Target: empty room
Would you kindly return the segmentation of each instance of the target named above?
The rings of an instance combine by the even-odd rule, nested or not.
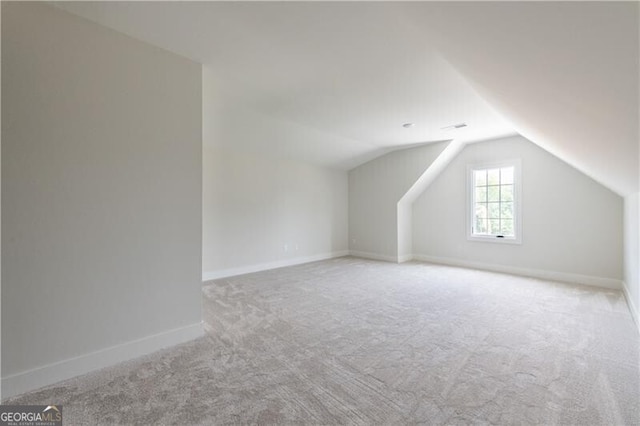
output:
[[[37,2],[1,1],[1,248],[0,425],[162,424],[431,424],[640,425],[640,4],[636,2],[275,2],[144,1]]]

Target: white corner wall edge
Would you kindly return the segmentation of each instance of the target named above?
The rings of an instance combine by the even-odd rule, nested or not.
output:
[[[286,259],[275,261],[232,268],[214,271],[209,271],[203,272],[202,277],[203,282],[240,275],[297,265],[323,260],[341,257],[349,255],[349,251],[345,250],[343,251],[338,251],[316,255]]]
[[[8,398],[49,385],[122,362],[155,352],[159,350],[195,339],[204,335],[204,330],[202,322],[174,329],[117,345],[83,355],[8,376],[2,378],[2,398]]]
[[[417,199],[435,180],[447,167],[451,162],[465,147],[467,143],[455,139],[450,142],[426,170],[407,191],[398,202],[398,206],[402,205],[410,207]]]
[[[637,306],[635,306],[628,289],[626,283],[623,282],[622,288],[627,304],[639,333],[640,333],[640,319],[639,317],[640,313]]]
[[[555,281],[619,290],[623,290],[623,282],[619,280],[608,278],[545,270],[516,267],[512,266],[469,261],[451,258],[436,257],[427,255],[414,254],[413,259],[415,260],[438,264],[476,269],[541,279]]]

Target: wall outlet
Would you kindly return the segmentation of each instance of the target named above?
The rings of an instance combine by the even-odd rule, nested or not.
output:
[[[288,250],[288,244],[285,243],[283,246],[283,249],[286,253]]]

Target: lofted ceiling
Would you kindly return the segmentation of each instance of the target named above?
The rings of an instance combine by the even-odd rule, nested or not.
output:
[[[407,17],[422,28],[436,47],[492,106],[511,122],[516,131],[619,194],[624,196],[640,191],[640,138],[639,134],[640,58],[639,33],[640,5],[636,2],[492,2],[451,3],[436,2],[403,5]]]
[[[316,129],[328,135],[326,148],[296,144],[300,157],[309,160],[309,148],[326,165],[345,168],[357,165],[349,159],[367,158],[367,151],[378,152],[382,149],[449,139],[481,140],[514,133],[513,128],[484,101],[455,69],[444,60],[404,18],[403,12],[385,3],[256,2],[59,2],[57,6],[119,31],[207,65],[218,80],[217,89],[227,107],[226,116],[242,110],[234,121],[251,127],[257,113]],[[440,129],[462,121],[469,127],[455,131]],[[416,124],[407,130],[401,126],[408,121]],[[323,149],[331,150],[332,154],[323,155]]]
[[[131,36],[205,64],[215,77],[220,101],[239,126],[252,126],[252,117],[269,118],[292,126],[312,129],[314,142],[289,144],[294,156],[328,166],[350,168],[384,150],[449,139],[471,142],[520,133],[622,195],[638,191],[638,9],[636,4],[563,3],[483,3],[303,2],[55,2],[56,6]],[[442,129],[462,121],[469,126],[459,130]],[[415,123],[415,127],[403,128],[405,122]],[[281,131],[273,137],[286,138]]]

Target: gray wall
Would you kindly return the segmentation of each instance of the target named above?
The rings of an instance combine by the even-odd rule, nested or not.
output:
[[[311,128],[276,119],[248,107],[223,90],[213,71],[205,67],[203,71],[203,266],[202,275],[204,280],[267,269],[347,254],[347,229],[348,187],[347,172],[311,164],[299,155],[299,149],[309,151],[307,143],[319,148],[324,142],[331,143],[330,136]]]
[[[7,376],[201,321],[201,65],[42,4],[2,2],[2,257],[2,375]]]
[[[448,141],[395,151],[375,159],[353,169],[349,173],[349,248],[355,254],[387,260],[396,261],[398,257],[398,214],[397,204],[415,182],[433,162],[447,145]]]
[[[0,245],[0,376],[1,374],[1,344],[2,340],[1,335],[1,291],[2,286],[1,273],[2,256],[1,251],[1,243]],[[1,210],[2,212],[1,206],[1,202],[2,198],[1,193],[1,137],[1,130],[0,133],[0,242],[1,240]],[[2,12],[2,8],[0,4],[0,29],[1,31]],[[1,115],[2,117],[1,110],[1,101],[0,104],[0,129],[1,127]],[[1,385],[0,387],[0,400],[2,400]],[[0,99],[2,99],[1,92],[1,83],[0,86]],[[0,67],[0,81],[1,79],[1,65]],[[1,45],[0,47],[0,57],[1,55]]]
[[[222,149],[205,146],[204,152],[203,213],[203,280],[256,270],[347,254],[347,208],[348,184],[346,172],[279,158],[269,158],[246,152]]]
[[[414,232],[413,236],[414,254],[448,259],[505,265],[511,267],[550,271],[622,280],[622,251],[623,201],[621,197],[522,137],[519,136],[469,145],[453,160],[449,166],[417,200],[413,210]],[[506,160],[520,157],[522,161],[522,245],[503,244],[468,241],[466,234],[466,168],[468,164]]]
[[[640,205],[640,193],[635,193],[624,198],[624,279],[625,289],[629,303],[637,324],[640,329]]]

